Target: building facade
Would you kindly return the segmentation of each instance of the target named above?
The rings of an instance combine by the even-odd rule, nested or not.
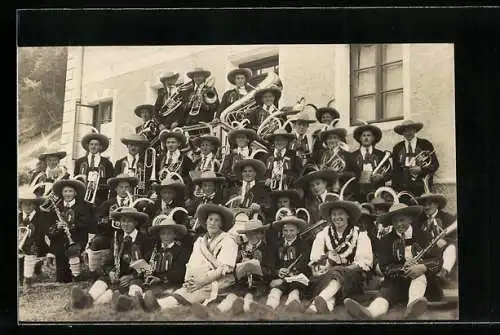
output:
[[[339,125],[348,130],[348,144],[355,149],[352,133],[357,120],[373,122],[383,130],[383,139],[377,146],[383,150],[390,150],[402,138],[393,131],[394,126],[407,119],[422,122],[424,127],[418,136],[432,140],[441,165],[435,177],[437,190],[446,194],[449,201],[450,212],[456,210],[455,118],[454,105],[454,50],[452,44],[383,44],[361,45],[338,44],[334,45],[245,45],[201,46],[69,47],[63,124],[62,128],[61,145],[68,153],[66,164],[72,170],[74,160],[84,154],[79,140],[94,127],[110,138],[111,145],[104,155],[110,157],[113,162],[127,153],[119,138],[139,125],[141,120],[132,112],[137,105],[146,103],[154,104],[157,90],[161,87],[159,76],[165,71],[177,71],[187,80],[185,73],[196,67],[202,67],[211,71],[219,96],[232,87],[226,78],[227,72],[238,67],[250,67],[255,75],[271,71],[278,72],[283,85],[283,92],[279,107],[293,105],[302,97],[319,108],[330,102],[341,114]]]

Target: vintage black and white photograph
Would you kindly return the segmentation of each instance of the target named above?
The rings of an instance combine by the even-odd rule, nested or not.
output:
[[[42,322],[231,321],[314,321],[459,320],[459,307],[455,121],[454,45],[441,43],[381,44],[287,44],[18,47],[18,321]]]

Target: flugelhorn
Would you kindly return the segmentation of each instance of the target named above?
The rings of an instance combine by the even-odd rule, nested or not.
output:
[[[199,114],[202,104],[211,105],[217,101],[218,97],[215,88],[214,89],[215,79],[211,77],[205,80],[198,88],[198,91],[194,93],[193,97],[191,100],[191,108],[189,112],[189,116],[195,116]]]
[[[384,157],[373,171],[372,174],[379,173],[383,175],[385,175],[391,168],[391,166],[390,161],[388,161],[392,154],[390,151],[385,151]],[[388,162],[388,164],[385,163]]]
[[[145,150],[144,161],[144,177],[146,174],[146,170],[147,168],[151,168],[151,172],[149,180],[151,181],[155,181],[156,179],[156,157],[157,153],[155,149],[151,147],[150,147]],[[144,180],[146,179],[145,177]]]
[[[89,171],[87,178],[87,186],[84,198],[84,200],[95,204],[95,200],[98,189],[100,179],[100,175],[99,172],[95,171]]]

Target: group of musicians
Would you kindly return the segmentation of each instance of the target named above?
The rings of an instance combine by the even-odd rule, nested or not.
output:
[[[235,88],[225,92],[220,101],[211,81],[211,71],[198,68],[186,74],[192,80],[186,84],[179,81],[179,73],[168,72],[160,78],[163,86],[154,105],[139,105],[133,112],[144,121],[133,133],[120,139],[128,154],[114,163],[101,154],[109,147],[109,138],[99,133],[86,134],[80,142],[87,154],[76,160],[72,176],[60,163],[67,153],[50,147],[40,157],[30,185],[22,185],[19,194],[20,208],[19,221],[25,232],[19,246],[21,278],[28,288],[40,273],[42,259],[55,264],[57,282],[93,281],[88,292],[73,286],[70,306],[76,310],[110,302],[117,311],[140,309],[150,312],[188,305],[197,316],[206,317],[211,313],[257,313],[271,318],[280,304],[281,295],[287,295],[284,307],[289,312],[331,313],[338,302],[343,302],[351,317],[362,319],[378,318],[397,302],[406,302],[406,318],[415,318],[425,312],[429,300],[442,300],[442,285],[456,276],[456,216],[445,212],[446,197],[432,192],[432,177],[439,165],[432,143],[415,135],[424,127],[422,123],[406,120],[393,129],[404,138],[390,152],[376,148],[382,137],[382,130],[373,124],[360,124],[352,134],[360,146],[352,152],[346,144],[347,130],[336,126],[342,115],[333,107],[316,108],[315,120],[302,108],[278,108],[282,85],[249,85],[252,73],[249,69],[235,69],[226,78]],[[224,145],[212,132],[190,137],[185,126],[228,123],[228,109],[232,112],[243,102],[252,101],[252,107],[243,110],[244,119],[232,124]],[[378,294],[368,306],[354,299],[364,292],[367,282],[376,277],[384,277]],[[279,125],[265,134],[260,130],[272,119]],[[310,124],[321,123],[320,130],[311,133]],[[212,301],[217,308],[206,308]],[[305,300],[311,301],[303,311]]]

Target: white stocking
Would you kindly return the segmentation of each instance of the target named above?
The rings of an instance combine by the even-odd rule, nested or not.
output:
[[[95,304],[106,304],[111,302],[112,300],[113,293],[111,289],[107,289],[106,291],[97,298],[97,300],[95,300]]]
[[[135,296],[136,292],[138,292],[142,295],[143,295],[143,291],[141,287],[135,284],[131,284],[133,285],[130,285],[128,295],[131,296]]]
[[[236,294],[230,293],[219,303],[217,307],[220,311],[224,313],[228,312],[231,308],[234,302],[237,298]]]
[[[409,287],[408,294],[409,298],[408,301],[408,305],[412,302],[419,298],[423,297],[425,293],[427,284],[427,280],[425,274],[422,274],[422,275],[412,280]]]
[[[166,297],[161,299],[158,299],[157,301],[160,306],[162,310],[165,309],[169,309],[174,308],[180,306],[180,305],[177,300],[173,297],[171,296]]]
[[[253,299],[253,295],[251,293],[247,293],[244,297],[244,304],[243,308],[244,312],[249,312],[250,310],[250,304],[252,303]]]
[[[321,297],[326,301],[328,302],[331,298],[333,298],[340,288],[340,284],[335,280],[331,280],[329,284],[323,289],[319,295]]]
[[[69,263],[70,269],[72,273],[73,277],[80,275],[81,267],[80,261],[80,257],[73,257],[69,258]]]
[[[94,301],[95,301],[104,293],[105,293],[108,288],[108,286],[105,282],[101,280],[97,280],[97,281],[93,283],[88,292],[90,294]]]
[[[281,296],[283,292],[280,289],[276,288],[272,288],[269,294],[267,299],[266,304],[267,305],[274,309],[276,309],[279,305]]]
[[[379,297],[378,297],[369,305],[368,310],[374,318],[375,318],[388,312],[389,307],[389,303],[386,299]]]
[[[447,246],[443,252],[443,265],[442,267],[449,272],[451,271],[456,262],[456,257],[457,259],[456,252],[456,246],[452,244],[451,244]]]
[[[300,297],[299,290],[297,289],[295,289],[289,293],[287,299],[286,303],[285,301],[285,306],[289,304],[293,301],[295,300],[299,302],[300,302]]]

